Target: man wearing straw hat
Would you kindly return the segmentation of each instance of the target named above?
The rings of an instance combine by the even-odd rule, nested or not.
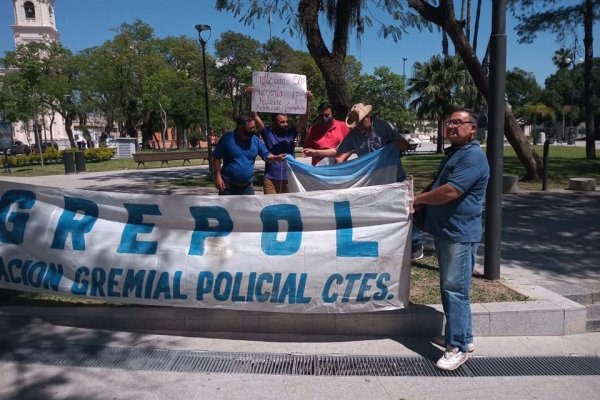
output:
[[[408,141],[389,123],[371,116],[372,106],[359,103],[353,106],[346,118],[346,123],[351,130],[342,142],[337,146],[336,162],[340,162],[344,161],[354,152],[359,157],[368,153],[375,151],[388,144],[394,142],[400,150],[406,150],[409,145]],[[411,259],[417,260],[423,257],[423,247],[421,231],[413,226],[412,237],[412,252]],[[406,175],[400,158],[398,161],[396,182],[400,182],[406,179]]]
[[[372,106],[359,103],[353,106],[346,118],[346,123],[351,130],[341,143],[338,146],[336,150],[336,162],[344,162],[352,153],[356,153],[358,157],[379,149],[394,141],[400,150],[406,150],[409,144],[405,138],[389,123],[371,116]],[[397,181],[403,181],[406,177],[400,159],[398,163]]]

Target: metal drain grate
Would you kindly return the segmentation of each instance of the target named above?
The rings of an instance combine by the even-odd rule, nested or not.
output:
[[[198,352],[186,351],[142,349],[73,345],[47,347],[32,345],[23,345],[11,348],[9,343],[0,341],[0,362],[85,367],[182,372],[267,374],[325,376],[389,376],[460,377],[600,375],[600,357],[588,356],[512,357],[472,357],[467,364],[455,371],[447,372],[438,370],[432,360],[421,357],[366,356],[342,355],[310,355],[255,353]]]

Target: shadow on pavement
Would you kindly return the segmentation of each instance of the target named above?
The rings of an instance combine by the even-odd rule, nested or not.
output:
[[[551,191],[553,192],[522,192],[516,195],[503,195],[502,224],[502,264],[517,264],[521,267],[543,275],[549,273],[556,281],[593,280],[600,282],[600,247],[598,243],[600,239],[600,193],[586,192]]]

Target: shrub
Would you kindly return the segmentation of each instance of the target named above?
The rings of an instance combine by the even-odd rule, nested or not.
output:
[[[45,162],[46,161],[51,161],[55,163],[58,163],[59,159],[62,159],[62,153],[54,147],[50,147],[45,150],[43,154]]]
[[[111,148],[103,147],[98,148],[94,148],[85,150],[84,155],[86,162],[97,162],[110,160],[116,154],[116,150]]]
[[[28,160],[30,165],[39,164],[41,163],[41,157],[39,153],[33,153],[28,156],[29,160]]]
[[[25,155],[21,155],[17,156],[16,155],[12,155],[8,157],[8,161],[9,165],[11,168],[18,167],[25,165],[29,162],[29,156]]]

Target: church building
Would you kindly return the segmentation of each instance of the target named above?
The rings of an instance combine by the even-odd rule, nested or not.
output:
[[[56,26],[54,7],[55,0],[13,0],[13,7],[15,22],[11,27],[13,31],[15,47],[32,42],[58,42],[60,35]],[[68,138],[64,126],[64,121],[61,115],[56,112],[49,115],[38,115],[34,124],[26,124],[18,123],[13,125],[14,139],[36,148],[38,143],[52,141],[58,143],[61,148],[69,147]]]

